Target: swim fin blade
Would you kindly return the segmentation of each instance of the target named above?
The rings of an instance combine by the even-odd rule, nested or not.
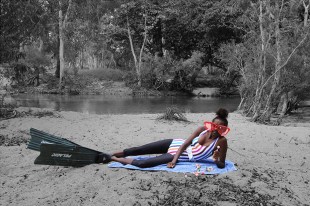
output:
[[[27,146],[28,149],[31,149],[36,151],[40,151],[40,155],[36,159],[34,163],[37,164],[50,165],[71,166],[76,167],[80,167],[91,164],[98,163],[106,163],[111,160],[111,156],[105,153],[90,149],[79,145],[64,138],[58,137],[36,129],[32,128],[31,127],[30,132],[31,138]]]
[[[52,165],[67,166],[78,167],[82,167],[90,164],[99,163],[103,163],[110,160],[110,156],[104,153],[87,148],[78,145],[72,146],[68,146],[60,144],[47,144],[43,143],[40,147],[40,154],[35,160],[34,164]]]
[[[60,144],[68,146],[77,146],[79,145],[75,143],[68,140],[64,138],[58,137],[54,135],[49,134],[45,132],[32,128],[31,127],[30,132],[31,138],[27,146],[28,149],[31,149],[36,151],[40,151],[40,148],[41,144]]]

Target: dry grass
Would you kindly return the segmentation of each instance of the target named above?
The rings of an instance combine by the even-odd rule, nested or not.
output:
[[[167,107],[165,113],[157,118],[159,120],[177,121],[181,121],[188,122],[188,121],[184,114],[183,114],[184,112],[180,109],[174,106],[172,107]]]

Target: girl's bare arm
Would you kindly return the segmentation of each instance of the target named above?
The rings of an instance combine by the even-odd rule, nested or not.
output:
[[[205,129],[202,125],[202,127],[197,128],[192,135],[188,138],[186,140],[179,148],[176,154],[175,154],[173,159],[172,162],[168,163],[167,167],[172,168],[174,167],[178,159],[185,149],[191,144],[193,139],[198,136],[201,132],[205,130]]]
[[[213,155],[214,161],[216,164],[218,168],[224,168],[225,166],[225,161],[228,147],[227,143],[227,139],[225,138],[223,138],[223,140],[222,138],[218,144],[218,146],[220,146],[219,150],[217,152],[217,148]]]

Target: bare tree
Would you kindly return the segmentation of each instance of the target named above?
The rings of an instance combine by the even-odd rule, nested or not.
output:
[[[142,80],[141,79],[141,70],[142,58],[143,52],[145,45],[145,44],[147,37],[147,26],[146,24],[147,20],[147,16],[145,11],[144,18],[144,36],[142,46],[141,46],[139,55],[139,59],[138,59],[135,51],[131,34],[129,21],[127,15],[127,31],[131,49],[134,60],[135,68],[138,80],[138,85],[140,88]]]
[[[304,27],[307,27],[308,23],[309,13],[310,0],[308,0],[308,4],[306,4],[305,0],[302,0],[305,11],[304,14]]]
[[[61,90],[62,83],[64,72],[65,63],[64,56],[64,32],[66,28],[67,20],[68,22],[68,17],[72,4],[72,0],[69,0],[69,1],[65,16],[63,18],[62,4],[62,0],[59,0],[59,42],[59,54],[60,68],[60,72],[59,89]]]
[[[263,10],[263,1],[261,0],[259,2],[259,21],[260,41],[261,50],[260,54],[259,65],[258,80],[256,89],[254,102],[252,108],[254,108],[249,111],[253,110],[254,115],[253,116],[253,120],[255,120],[259,117],[259,113],[261,109],[262,105],[261,103],[262,103],[261,99],[263,94],[263,89],[261,86],[264,81],[265,77],[266,69],[266,51],[268,44],[269,40],[267,40],[267,32],[265,28],[264,27],[264,16],[266,15]],[[252,7],[255,7],[254,3],[253,5],[252,3]]]
[[[294,68],[288,65],[292,58],[307,39],[309,31],[308,25],[308,14],[309,5],[305,3],[305,0],[295,0],[292,2],[281,0],[258,0],[260,1],[250,3],[252,12],[250,17],[252,22],[257,22],[256,26],[250,27],[249,33],[258,35],[254,38],[249,38],[250,45],[257,45],[257,47],[246,47],[247,55],[250,57],[242,60],[246,61],[245,65],[239,72],[242,77],[242,85],[240,85],[240,91],[242,100],[238,108],[244,111],[246,115],[251,117],[253,121],[260,121],[262,122],[269,121],[272,113],[278,108],[279,112],[280,102],[282,106],[280,116],[281,118],[285,114],[291,104],[290,101],[297,101],[293,94],[294,87],[282,81],[288,78],[287,72],[293,72]],[[292,9],[297,8],[302,1],[305,9],[304,17],[307,21],[300,23],[297,17],[291,14]],[[237,60],[233,60],[236,68]],[[301,53],[299,56],[306,55]]]

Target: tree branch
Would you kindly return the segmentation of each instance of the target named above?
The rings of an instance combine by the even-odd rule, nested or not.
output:
[[[279,13],[279,18],[281,15],[284,4],[284,0],[282,0],[281,7]]]
[[[281,69],[285,66],[286,66],[286,65],[292,56],[295,52],[307,38],[308,36],[308,31],[305,36],[293,50],[288,57],[283,65],[282,65],[270,76],[269,77],[266,81],[261,88],[264,88],[271,78]]]
[[[63,21],[63,26],[66,27],[67,19],[68,21],[68,16],[72,6],[72,0],[69,0],[69,4],[67,9],[65,17]]]
[[[144,38],[142,46],[140,51],[139,60],[139,69],[140,71],[141,63],[142,55],[144,48],[147,37],[147,25],[146,27],[147,17],[145,13],[144,30],[145,28],[144,37]]]
[[[303,5],[305,10],[304,15],[304,27],[306,27],[308,23],[308,19],[309,11],[308,11],[310,4],[310,0],[309,0],[309,4],[307,6],[304,0],[303,1]]]
[[[307,6],[304,0],[302,1],[303,3],[304,8],[308,7]]]
[[[133,56],[135,63],[135,67],[137,63],[137,58],[135,53],[133,45],[132,38],[130,30],[129,19],[128,21],[128,16],[126,17],[127,21],[127,28],[128,36],[130,43],[130,45]]]

